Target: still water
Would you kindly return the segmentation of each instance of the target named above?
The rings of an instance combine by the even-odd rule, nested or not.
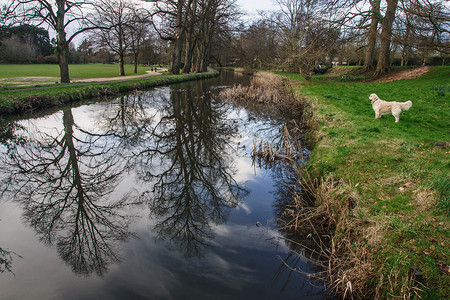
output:
[[[250,155],[254,141],[262,139],[274,142],[279,136],[286,120],[263,112],[236,107],[218,99],[219,90],[236,82],[248,83],[249,78],[232,73],[223,73],[217,78],[168,86],[144,92],[136,92],[119,98],[73,107],[65,107],[58,111],[13,121],[0,126],[1,183],[0,222],[0,257],[9,261],[0,265],[0,299],[323,299],[327,296],[320,283],[310,281],[308,277],[285,267],[283,261],[292,261],[291,247],[275,228],[278,209],[283,203],[283,172],[280,167],[262,168],[253,165]],[[305,272],[312,272],[315,267],[303,259],[295,259],[295,267]]]

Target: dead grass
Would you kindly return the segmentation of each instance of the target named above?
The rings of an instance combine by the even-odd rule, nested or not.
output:
[[[436,205],[436,200],[437,198],[433,190],[430,188],[419,187],[418,189],[414,191],[414,198],[416,207],[421,211],[426,211],[430,209]]]
[[[277,105],[277,107],[286,106],[290,106],[298,102],[293,95],[292,90],[288,85],[288,80],[278,75],[271,73],[258,71],[253,75],[250,86],[235,85],[234,87],[223,90],[220,94],[220,97],[234,102],[246,104],[259,104],[266,105],[268,104]]]

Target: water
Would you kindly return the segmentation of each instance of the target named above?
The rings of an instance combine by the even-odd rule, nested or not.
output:
[[[0,299],[323,299],[327,296],[319,282],[310,282],[307,276],[286,268],[283,261],[293,261],[290,246],[276,229],[277,207],[283,203],[283,172],[281,168],[263,169],[253,166],[250,157],[253,141],[261,138],[272,141],[279,137],[285,120],[260,111],[249,111],[221,101],[217,96],[219,90],[236,82],[248,83],[248,78],[225,72],[218,78],[174,85],[145,92],[138,92],[111,100],[74,107],[66,107],[56,112],[17,120],[0,126],[1,169],[0,236],[1,259],[13,258],[7,265],[0,263]],[[297,268],[309,273],[316,268],[304,259],[295,259]]]

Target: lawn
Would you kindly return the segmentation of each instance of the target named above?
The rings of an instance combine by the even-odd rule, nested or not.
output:
[[[0,64],[0,78],[31,77],[39,76],[52,77],[59,77],[60,75],[59,65],[55,64]],[[70,78],[90,78],[113,77],[119,76],[119,64],[71,64],[69,66]],[[136,75],[134,72],[134,65],[130,64],[125,64],[125,71],[126,75]],[[148,67],[138,66],[138,75],[145,74],[146,71],[151,69]]]
[[[293,85],[298,95],[311,99],[318,128],[315,137],[316,142],[308,169],[317,177],[332,178],[341,184],[333,191],[336,201],[347,201],[351,196],[358,204],[351,212],[345,211],[344,230],[334,233],[336,237],[347,238],[353,231],[361,232],[362,228],[349,228],[355,224],[365,227],[366,233],[361,240],[352,242],[352,246],[356,253],[370,252],[368,260],[372,267],[367,270],[366,285],[378,290],[383,299],[418,294],[427,299],[443,299],[450,293],[449,262],[450,233],[449,228],[450,198],[450,106],[450,67],[433,67],[427,74],[419,78],[389,82],[366,83],[353,81],[352,76],[342,76],[335,78],[316,77],[308,84],[296,74],[284,74],[295,80]],[[382,100],[402,102],[410,100],[414,103],[411,109],[401,114],[399,123],[395,123],[393,115],[386,115],[376,120],[368,96],[376,92]],[[424,274],[424,284],[412,284],[409,277],[410,267],[415,267]]]

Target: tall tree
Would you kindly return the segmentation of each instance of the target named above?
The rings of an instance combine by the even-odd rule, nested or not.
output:
[[[402,45],[402,62],[406,63],[408,59],[413,53],[413,48],[418,50],[422,56],[423,63],[425,63],[430,53],[434,52],[438,52],[445,62],[445,56],[450,54],[450,7],[443,1],[412,0],[410,1],[400,1],[399,8],[402,12],[397,25],[395,40]]]
[[[45,23],[56,32],[56,48],[59,61],[60,73],[60,79],[62,83],[70,83],[68,63],[69,57],[69,45],[77,35],[93,28],[85,24],[86,18],[85,8],[93,2],[86,0],[72,0],[74,1],[60,0],[51,1],[43,0],[10,0],[2,11],[2,17],[6,22],[11,23],[19,22],[39,26]],[[69,30],[71,34],[67,36]],[[75,28],[70,31],[69,28]]]
[[[396,11],[398,4],[398,0],[387,0],[387,6],[385,15],[382,20],[382,31],[380,37],[380,49],[378,59],[377,67],[374,75],[377,76],[384,74],[389,68],[390,51],[390,47],[392,36],[392,27],[395,17]]]
[[[364,70],[367,71],[373,67],[373,61],[375,53],[375,49],[378,33],[378,27],[381,17],[380,10],[380,6],[381,0],[374,0],[370,1],[372,6],[371,11],[371,21],[368,34],[368,43],[366,51],[365,59],[364,64]]]
[[[134,67],[134,73],[137,73],[138,61],[139,55],[144,45],[144,42],[149,38],[150,32],[149,28],[151,19],[147,11],[143,9],[139,9],[135,7],[132,7],[132,14],[133,14],[131,22],[128,27],[129,27],[130,49],[133,55]]]
[[[185,41],[185,37],[187,20],[189,10],[194,0],[176,0],[178,1],[170,0],[148,0],[148,2],[153,2],[154,4],[152,15],[161,19],[159,28],[156,26],[157,22],[153,22],[154,27],[162,39],[170,41],[172,50],[171,55],[171,62],[169,70],[170,74],[179,74],[180,72],[183,46]]]
[[[112,0],[100,0],[99,4],[95,8],[96,11],[94,25],[99,28],[96,35],[97,41],[101,46],[105,46],[119,56],[119,76],[125,76],[124,59],[129,47],[131,43],[130,32],[130,28],[133,20],[135,7],[134,5],[124,0],[120,0],[116,1]]]
[[[211,41],[214,35],[217,34],[226,23],[231,21],[236,14],[235,0],[180,0],[176,1],[168,0],[160,0],[154,1],[146,0],[154,3],[153,16],[160,18],[162,20],[157,27],[154,21],[154,26],[161,38],[171,42],[171,66],[169,71],[173,74],[179,74],[183,58],[185,62],[183,72],[195,71],[200,72],[206,71],[211,52]],[[183,49],[185,50],[183,57]]]

